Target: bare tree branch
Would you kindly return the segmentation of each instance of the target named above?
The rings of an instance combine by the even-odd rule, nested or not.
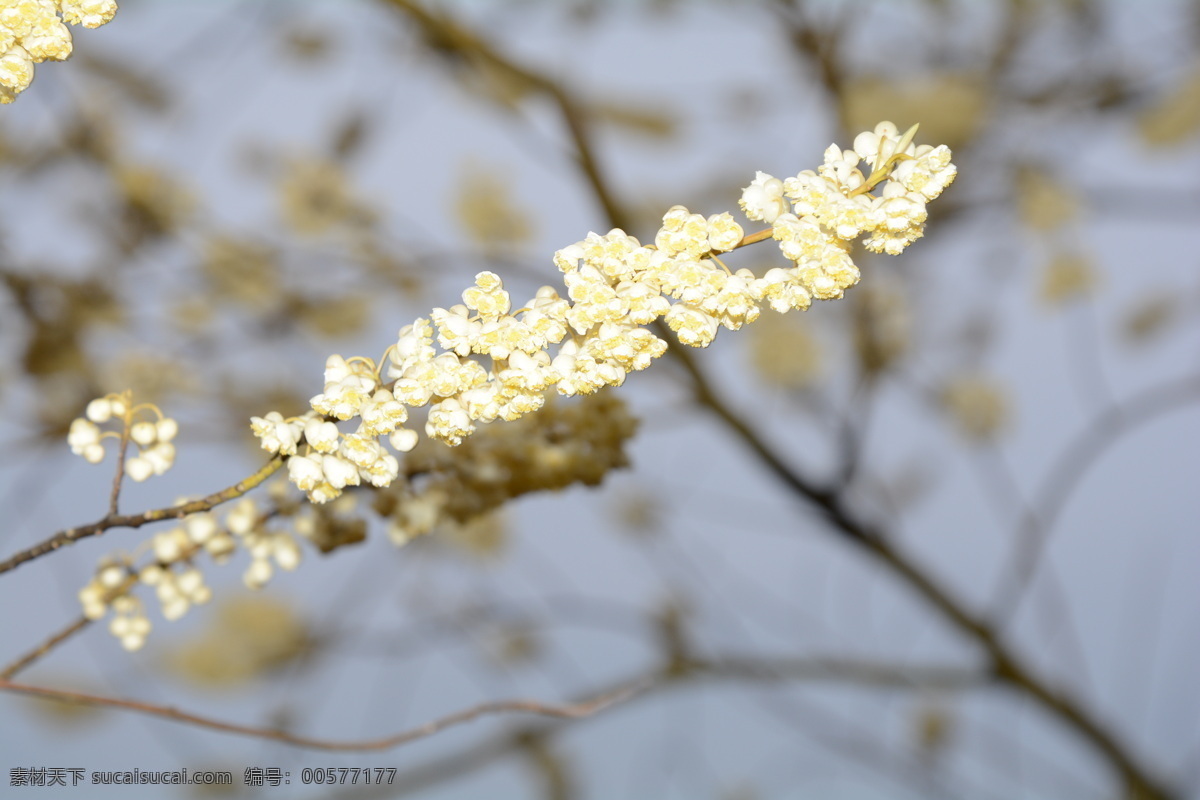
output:
[[[112,528],[138,528],[147,524],[168,519],[177,519],[191,514],[210,510],[219,505],[242,496],[259,485],[280,468],[283,462],[277,454],[252,475],[227,488],[200,499],[177,505],[130,515],[109,514],[94,523],[61,531],[35,546],[18,552],[0,564],[0,574],[10,571],[24,563],[48,554],[82,539],[100,534]]]
[[[1037,497],[1028,507],[1014,536],[1015,547],[1007,578],[1002,584],[994,605],[998,620],[1010,619],[1016,613],[1025,590],[1033,579],[1059,516],[1082,479],[1103,453],[1123,439],[1126,434],[1160,417],[1200,402],[1200,376],[1189,377],[1150,388],[1119,405],[1113,404],[1092,420],[1085,429],[1062,450],[1042,484]]]
[[[0,678],[0,690],[48,699],[137,712],[203,728],[280,742],[304,748],[327,751],[382,751],[428,737],[448,728],[470,722],[480,717],[506,713],[523,713],[563,719],[580,719],[626,701],[648,690],[654,682],[645,680],[632,681],[616,688],[574,703],[555,705],[532,700],[511,700],[482,703],[401,732],[380,738],[360,740],[332,740],[295,735],[279,729],[236,724],[155,704],[16,683]]]
[[[0,680],[9,680],[17,674],[48,653],[55,647],[72,636],[88,627],[93,620],[81,615],[79,618],[61,630],[48,637],[44,642],[25,654],[17,658],[0,672]]]

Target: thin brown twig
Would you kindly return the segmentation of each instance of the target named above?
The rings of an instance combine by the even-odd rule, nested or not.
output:
[[[110,495],[107,517],[115,517],[118,513],[119,497],[123,484],[125,464],[130,437],[133,413],[132,398],[132,393],[127,391],[122,395],[124,407],[124,412],[122,416],[122,430],[120,434],[116,460],[115,472]]]
[[[662,686],[698,679],[728,679],[766,682],[787,681],[833,681],[880,687],[963,690],[984,686],[994,681],[995,676],[970,668],[913,665],[900,666],[849,659],[823,657],[793,658],[756,658],[743,656],[690,658],[638,678],[623,681],[574,704],[555,705],[533,700],[508,700],[482,703],[386,737],[361,740],[332,740],[296,735],[280,729],[237,724],[157,704],[13,682],[10,675],[38,656],[37,651],[11,665],[0,678],[0,690],[67,702],[132,711],[213,730],[278,741],[300,747],[329,751],[379,751],[397,747],[484,716],[505,713],[524,713],[563,719],[584,718]],[[39,650],[48,651],[55,644],[88,624],[86,617],[46,642]]]
[[[1130,431],[1162,416],[1200,402],[1200,376],[1189,377],[1152,387],[1119,404],[1113,404],[1094,418],[1086,428],[1063,449],[1051,468],[1037,496],[1024,513],[1014,536],[1015,545],[1012,559],[994,605],[995,615],[1002,623],[1015,615],[1025,591],[1035,576],[1059,516],[1082,479],[1105,451],[1118,442]]]
[[[253,474],[231,486],[200,499],[181,504],[130,515],[109,514],[93,523],[60,531],[48,539],[30,548],[18,552],[0,564],[0,575],[25,563],[83,539],[100,534],[112,528],[138,528],[147,524],[169,519],[177,519],[193,513],[207,511],[221,504],[240,497],[259,485],[280,468],[283,462],[277,454]]]
[[[847,683],[862,686],[958,691],[982,687],[995,681],[996,676],[983,669],[919,665],[905,666],[857,659],[822,657],[786,658],[785,657],[726,656],[689,658],[673,666],[675,673],[681,676],[768,682],[798,681]]]
[[[435,49],[460,55],[466,54],[524,84],[550,96],[558,107],[566,128],[574,143],[576,157],[606,215],[615,227],[627,228],[630,220],[603,177],[595,157],[583,107],[574,99],[573,95],[555,80],[519,65],[494,49],[484,40],[446,16],[433,13],[421,4],[410,0],[384,0],[417,22]]]
[[[58,632],[49,636],[46,640],[12,662],[0,674],[0,679],[10,679],[39,659],[43,657],[60,644],[85,629],[95,620],[84,615]],[[105,604],[110,603],[112,599],[128,594],[137,582],[136,573],[129,573],[118,585],[107,590]]]
[[[980,671],[954,667],[923,666],[899,667],[889,664],[833,658],[753,658],[738,655],[730,657],[717,656],[688,660],[665,669],[659,678],[646,677],[652,684],[647,693],[685,687],[698,680],[723,680],[765,682],[797,680],[808,681],[826,680],[901,689],[933,689],[953,691],[984,687],[994,683],[994,677]],[[510,727],[445,757],[424,761],[410,771],[398,774],[396,782],[388,786],[388,798],[407,795],[480,769],[502,758],[524,750],[532,742],[539,742],[554,735],[562,724],[549,722]],[[327,796],[361,799],[375,796],[370,787]]]
[[[466,723],[484,716],[506,713],[523,713],[562,719],[577,719],[589,716],[641,694],[651,687],[652,682],[645,680],[635,681],[575,703],[554,705],[532,700],[509,700],[482,703],[386,737],[361,740],[331,740],[296,735],[280,729],[236,724],[155,704],[17,683],[0,678],[0,690],[20,694],[92,706],[122,709],[210,729],[281,742],[299,747],[327,751],[382,751],[428,737],[448,728]]]
[[[61,630],[53,634],[42,643],[28,652],[14,660],[0,672],[0,680],[10,680],[17,674],[48,653],[55,647],[67,639],[89,626],[93,620],[81,615],[79,618]]]

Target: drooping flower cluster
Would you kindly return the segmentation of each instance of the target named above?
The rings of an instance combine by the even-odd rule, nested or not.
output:
[[[153,561],[138,569],[126,560],[101,562],[94,577],[78,594],[85,617],[97,621],[113,611],[108,630],[130,651],[140,649],[152,627],[142,603],[132,592],[140,584],[154,588],[164,618],[172,621],[180,618],[193,606],[207,603],[213,595],[196,561],[204,554],[219,564],[227,562],[240,547],[248,551],[251,561],[243,576],[244,583],[251,589],[261,588],[272,576],[276,567],[292,571],[299,563],[301,554],[296,540],[287,532],[267,530],[259,510],[253,501],[245,497],[226,514],[223,525],[212,511],[186,515],[178,526],[155,534],[149,543]]]
[[[567,297],[546,285],[517,310],[497,274],[482,271],[457,305],[437,309],[403,328],[380,365],[365,357],[328,358],[323,392],[312,399],[312,413],[287,420],[275,411],[251,421],[264,449],[286,456],[290,479],[316,502],[326,502],[351,485],[387,486],[398,474],[398,462],[378,441],[385,435],[394,449],[407,453],[417,442],[417,431],[404,427],[409,409],[428,406],[425,434],[454,447],[474,432],[478,423],[517,419],[542,407],[550,387],[565,396],[590,394],[605,386],[621,386],[628,373],[644,369],[667,350],[667,343],[645,326],[661,319],[686,346],[708,347],[721,327],[734,331],[759,318],[762,303],[779,312],[807,308],[813,299],[836,299],[860,278],[850,254],[851,243],[860,236],[870,251],[896,254],[922,235],[928,201],[937,197],[956,175],[947,147],[914,146],[915,127],[902,135],[888,121],[858,136],[851,151],[831,145],[820,168],[782,181],[760,172],[739,201],[748,218],[766,222],[791,267],[770,269],[761,277],[746,269],[731,271],[719,260],[722,253],[767,237],[765,232],[748,237],[727,212],[705,217],[678,205],[668,211],[650,246],[618,229],[588,237],[555,253],[554,262],[563,274]],[[342,433],[333,421],[360,420],[356,432]],[[858,167],[864,163],[872,169],[867,176]]]
[[[597,485],[613,470],[628,465],[625,446],[637,430],[637,422],[616,392],[600,392],[568,403],[549,398],[541,411],[510,424],[484,427],[454,450],[429,441],[405,457],[405,473],[424,476],[420,481],[403,481],[373,496],[373,510],[390,521],[388,534],[397,546],[438,529],[464,524],[495,512],[513,499],[529,493],[563,489],[574,484]]]
[[[86,416],[73,420],[68,435],[68,443],[73,453],[80,455],[91,464],[99,463],[105,457],[104,438],[121,439],[122,434],[112,430],[103,431],[100,426],[111,421],[128,427],[128,437],[138,448],[139,454],[124,461],[125,475],[140,483],[153,475],[162,475],[173,465],[176,453],[173,441],[178,431],[178,425],[175,420],[164,416],[154,404],[133,405],[131,395],[127,392],[122,394],[111,394],[91,401],[86,408]],[[137,419],[151,413],[154,419]]]
[[[117,10],[116,0],[5,0],[0,5],[0,104],[10,103],[31,84],[34,76],[34,64],[48,60],[64,60],[70,56],[73,46],[71,33],[64,22],[91,28],[99,27],[112,19]]]

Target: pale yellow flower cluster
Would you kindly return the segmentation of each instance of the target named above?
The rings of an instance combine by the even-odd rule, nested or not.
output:
[[[327,362],[324,391],[312,399],[313,414],[287,420],[275,412],[251,421],[264,449],[288,456],[289,478],[315,502],[327,502],[349,485],[387,486],[398,474],[398,462],[377,440],[386,435],[394,448],[407,453],[417,442],[417,431],[404,428],[409,408],[429,406],[425,434],[454,447],[475,431],[478,423],[517,419],[541,408],[551,387],[564,396],[591,394],[603,387],[621,385],[629,373],[644,369],[667,350],[667,343],[645,327],[661,318],[687,346],[708,347],[721,327],[734,331],[758,319],[762,302],[781,312],[808,307],[812,299],[835,299],[860,279],[850,255],[851,241],[864,236],[867,249],[896,255],[923,233],[927,202],[937,197],[957,174],[948,148],[913,145],[914,127],[903,135],[887,121],[856,137],[852,151],[830,145],[821,168],[782,181],[760,172],[739,202],[749,219],[766,221],[791,267],[770,269],[761,278],[745,268],[731,273],[718,256],[745,243],[742,228],[727,212],[706,217],[677,205],[667,212],[651,246],[619,230],[596,234],[556,252],[554,262],[563,273],[568,297],[547,285],[517,309],[497,274],[482,271],[457,305],[438,309],[402,329],[386,356],[388,386],[382,381],[383,366],[368,358],[332,356]],[[332,421],[360,420],[356,432],[343,435]],[[860,162],[872,167],[868,176],[859,171]]]
[[[170,469],[175,460],[176,450],[173,441],[179,430],[176,420],[167,417],[153,404],[132,405],[132,394],[128,391],[122,394],[112,394],[93,400],[87,405],[86,416],[72,420],[68,435],[68,443],[74,453],[95,465],[105,458],[104,438],[122,438],[115,430],[103,431],[100,426],[111,421],[129,428],[128,437],[138,448],[138,455],[127,458],[124,462],[124,473],[135,481],[141,482],[153,475],[161,475]],[[153,419],[137,419],[148,414],[154,415]]]
[[[148,542],[154,560],[139,569],[124,561],[107,560],[101,563],[94,577],[78,594],[85,617],[97,621],[113,611],[109,629],[127,651],[140,650],[152,627],[143,605],[131,592],[140,584],[154,588],[164,618],[171,621],[181,618],[192,606],[205,604],[212,598],[212,592],[196,562],[204,554],[220,565],[227,562],[240,547],[249,553],[251,561],[243,576],[244,583],[251,589],[261,588],[272,576],[276,567],[292,571],[299,563],[302,554],[296,540],[286,532],[267,530],[253,501],[245,497],[229,511],[222,523],[214,513],[203,512],[186,515],[179,526],[158,533]]]
[[[0,104],[10,103],[31,84],[34,76],[34,64],[48,60],[64,60],[70,56],[73,46],[71,34],[65,23],[82,25],[93,29],[110,21],[118,10],[116,0],[1,0],[0,5]]]
[[[850,242],[865,234],[864,244],[869,251],[896,255],[923,234],[927,202],[937,198],[958,173],[947,146],[914,145],[915,126],[902,136],[894,124],[886,121],[855,137],[853,149],[843,150],[832,144],[824,153],[824,164],[815,171],[807,170],[782,182],[761,172],[740,203],[749,218],[770,222],[786,256],[807,270],[798,277],[812,296],[824,299],[840,296],[842,290],[857,281],[857,271],[845,253]],[[866,176],[859,167],[862,163],[872,168]],[[791,213],[787,213],[784,197],[791,201]]]

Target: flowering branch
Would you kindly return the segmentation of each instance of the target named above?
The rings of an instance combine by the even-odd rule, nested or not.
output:
[[[456,447],[486,422],[515,421],[542,408],[551,387],[563,396],[590,395],[605,387],[622,385],[630,373],[646,369],[668,350],[667,337],[656,335],[665,325],[684,346],[709,347],[721,328],[736,331],[760,318],[763,304],[778,312],[807,309],[814,300],[839,300],[861,277],[850,251],[860,236],[869,251],[897,255],[924,233],[927,203],[936,199],[957,175],[948,147],[914,144],[917,125],[902,133],[890,121],[856,136],[852,149],[826,148],[822,166],[782,181],[759,171],[738,202],[746,217],[771,226],[748,237],[729,212],[704,217],[678,205],[667,210],[652,243],[644,245],[618,227],[557,250],[553,261],[563,275],[567,297],[546,285],[517,309],[498,274],[481,272],[456,305],[433,310],[405,327],[377,364],[371,357],[331,355],[326,363],[323,391],[311,399],[311,412],[289,419],[274,411],[252,418],[252,429],[265,450],[287,457],[288,478],[316,504],[332,501],[351,485],[389,486],[400,474],[399,459],[380,444],[384,438],[399,453],[410,452],[420,440],[416,429],[407,427],[411,409],[429,407],[423,430],[428,437]],[[720,255],[769,238],[776,240],[790,267],[773,267],[760,277],[748,269],[729,270]],[[336,423],[356,420],[359,426],[352,434],[340,431]]]
[[[961,630],[984,647],[1001,679],[1016,686],[1094,745],[1122,776],[1131,792],[1154,798],[1173,797],[1172,791],[1158,783],[1124,746],[1082,706],[1041,682],[1001,643],[991,627],[951,596],[917,565],[892,547],[882,532],[856,518],[846,505],[845,484],[821,486],[798,473],[717,396],[701,371],[683,348],[669,349],[692,378],[696,399],[715,413],[786,486],[824,512],[836,533],[863,546]],[[410,0],[386,0],[422,26],[430,38],[447,51],[480,58],[516,76],[532,76],[527,84],[541,90],[557,103],[567,122],[579,120],[573,104],[561,100],[570,95],[551,78],[519,67],[446,18],[434,16]],[[821,184],[802,174],[785,186],[761,173],[743,199],[751,199],[758,208],[768,209],[772,201],[786,193],[789,198],[806,203],[819,200]],[[626,218],[602,178],[588,137],[569,124],[584,174],[616,224]],[[910,241],[904,233],[875,239],[875,244],[884,252],[896,252]],[[846,169],[836,164],[831,147],[821,178],[845,179]],[[902,148],[886,149],[882,143],[872,155],[877,165]],[[855,140],[855,150],[864,157],[873,149],[871,140]],[[873,173],[850,189],[854,191],[877,176]],[[761,218],[772,222],[769,211]],[[837,221],[852,224],[846,216]],[[899,166],[911,170],[910,162]]]

